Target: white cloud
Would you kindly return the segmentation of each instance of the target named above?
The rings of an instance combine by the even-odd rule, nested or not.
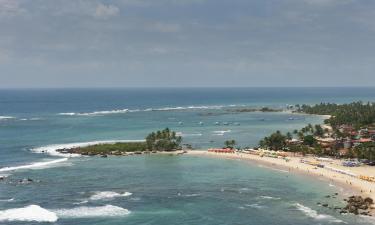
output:
[[[100,18],[107,18],[118,15],[120,11],[118,7],[113,5],[105,5],[100,3],[100,4],[97,5],[95,12],[95,17]]]
[[[0,0],[0,16],[13,16],[21,13],[26,11],[25,9],[21,8],[19,2],[16,0]]]

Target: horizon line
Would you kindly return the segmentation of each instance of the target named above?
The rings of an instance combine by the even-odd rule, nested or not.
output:
[[[59,86],[53,87],[0,87],[0,90],[27,90],[27,89],[31,90],[64,89],[179,89],[206,88],[210,89],[221,88],[375,88],[375,86],[369,86],[371,85],[367,86],[154,86],[156,87],[150,86],[100,86],[82,87],[76,86],[78,87],[57,87]]]

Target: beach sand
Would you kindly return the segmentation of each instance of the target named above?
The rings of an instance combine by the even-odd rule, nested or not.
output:
[[[272,168],[277,169],[281,167],[286,169],[286,171],[291,172],[303,173],[317,178],[322,177],[326,178],[326,180],[331,183],[336,183],[343,187],[347,187],[353,194],[357,194],[366,197],[370,197],[375,200],[375,183],[362,180],[358,178],[332,171],[325,168],[320,168],[300,162],[301,157],[287,157],[291,160],[287,161],[286,160],[279,158],[261,157],[257,155],[242,153],[216,153],[203,150],[192,150],[187,153],[188,155],[205,156],[220,158],[233,159],[249,160],[269,166]],[[375,176],[375,167],[368,166],[354,167],[348,168],[341,165],[341,160],[333,160],[333,162],[322,162],[320,163],[330,167],[348,171],[358,175]],[[305,159],[313,160],[313,158],[303,157]],[[373,209],[372,214],[375,213]]]

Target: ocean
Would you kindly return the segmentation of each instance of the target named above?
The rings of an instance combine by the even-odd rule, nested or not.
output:
[[[345,189],[331,185],[326,181],[263,166],[250,162],[189,156],[166,156],[159,155],[99,158],[95,157],[82,157],[66,158],[53,151],[62,147],[77,146],[108,141],[142,140],[149,132],[168,127],[183,137],[183,143],[192,145],[195,149],[205,149],[211,147],[222,147],[225,140],[235,139],[240,147],[255,146],[261,138],[276,130],[289,131],[301,128],[309,123],[315,124],[322,123],[324,118],[320,116],[293,114],[286,112],[237,112],[237,108],[256,108],[267,107],[285,109],[288,105],[327,102],[343,103],[355,101],[375,101],[375,88],[129,88],[122,89],[0,89],[0,176],[7,176],[6,180],[0,182],[0,224],[57,224],[61,225],[92,224],[116,225],[121,224],[184,224],[189,225],[248,224],[252,225],[275,224],[279,225],[296,224],[374,224],[371,219],[349,215],[341,215],[335,210],[319,206],[316,202],[327,202],[325,196],[339,191],[339,198],[329,200],[332,205],[343,206],[342,198],[348,194]]]

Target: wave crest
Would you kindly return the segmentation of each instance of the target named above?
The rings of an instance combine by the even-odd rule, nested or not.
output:
[[[94,192],[96,193],[89,198],[89,199],[93,201],[98,200],[108,200],[120,197],[125,197],[130,196],[133,194],[129,192],[119,193],[111,191],[103,191],[101,192]]]
[[[63,218],[82,218],[103,217],[119,217],[128,215],[130,212],[129,210],[116,206],[110,205],[106,205],[104,206],[90,207],[82,206],[84,207],[79,207],[68,209],[62,209],[52,210],[58,217]]]
[[[45,209],[37,205],[30,205],[22,208],[17,208],[0,211],[0,221],[24,221],[29,222],[33,221],[40,222],[55,222],[59,219],[55,213]]]
[[[128,113],[141,112],[164,111],[172,111],[193,110],[200,110],[217,109],[221,109],[227,107],[235,107],[238,105],[226,105],[228,106],[222,105],[214,105],[208,106],[204,105],[200,106],[196,106],[192,105],[194,106],[187,106],[167,107],[156,108],[136,109],[120,109],[108,110],[89,112],[68,112],[58,113],[58,115],[67,116],[94,116],[98,115],[119,114]]]
[[[67,158],[62,158],[64,159],[60,159],[49,161],[36,162],[31,164],[18,166],[10,167],[6,167],[0,168],[0,172],[6,172],[18,170],[25,169],[42,169],[47,168],[53,166],[56,164],[61,163],[67,161]]]
[[[226,133],[230,133],[232,131],[230,130],[222,130],[218,131],[214,131],[213,132],[212,131],[213,135],[222,136]]]
[[[59,113],[59,115],[72,116],[91,116],[100,115],[113,114],[117,114],[126,113],[130,111],[127,109],[119,109],[117,110],[99,111],[84,113],[66,112],[68,113]]]
[[[16,208],[4,210],[0,211],[0,222],[8,221],[9,222],[13,221],[32,222],[34,221],[39,222],[56,222],[60,218],[81,218],[104,217],[117,217],[129,215],[130,211],[126,209],[117,206],[109,205],[93,207],[80,207],[68,209],[64,209],[48,210],[41,207],[37,205],[31,205],[21,208]]]
[[[298,210],[302,212],[307,216],[316,220],[323,220],[327,221],[331,223],[343,223],[343,221],[336,218],[332,216],[324,214],[318,214],[318,212],[310,208],[298,203],[294,204],[294,205],[297,209]]]
[[[58,144],[48,145],[31,149],[32,152],[37,153],[46,153],[54,156],[67,157],[76,157],[81,155],[75,154],[64,154],[57,151],[57,150],[62,149],[68,149],[80,147],[84,147],[101,144],[109,144],[131,142],[142,142],[145,140],[103,140],[105,141],[100,141],[82,142],[72,143],[62,144]]]
[[[15,119],[15,117],[9,116],[0,116],[0,120],[6,120]]]
[[[266,196],[259,196],[259,198],[264,199],[275,200],[279,200],[282,199],[278,197]]]

